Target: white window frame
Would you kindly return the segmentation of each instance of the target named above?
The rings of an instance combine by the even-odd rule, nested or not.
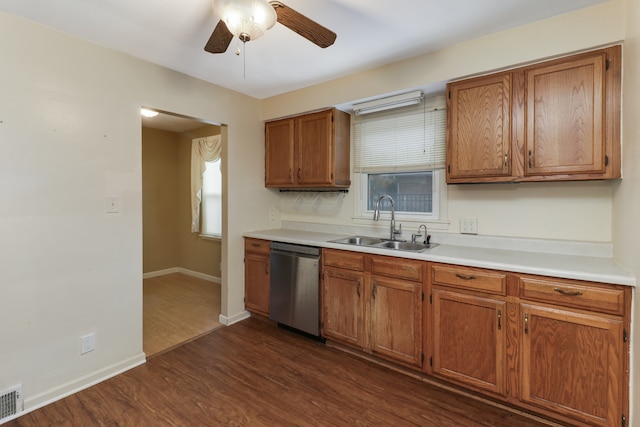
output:
[[[221,162],[221,157],[216,160],[211,162],[205,162],[206,168],[205,172],[203,175],[203,185],[201,191],[201,231],[200,236],[207,238],[222,239],[222,174],[220,170]],[[212,231],[208,230],[207,212],[212,206],[207,207],[207,203],[210,199],[206,196],[209,191],[212,195],[217,196],[218,206],[214,206],[213,209],[219,210],[220,220],[220,229]],[[212,169],[217,169],[220,176],[220,188],[210,192],[211,182],[211,176],[207,173]]]
[[[375,174],[382,173],[423,172],[433,171],[432,180],[432,213],[414,212],[395,212],[395,220],[409,223],[409,228],[415,228],[422,224],[427,224],[429,229],[448,230],[450,221],[448,219],[448,198],[445,168],[418,168],[414,167],[402,168],[378,168],[373,172],[360,172],[355,169],[352,163],[353,176],[354,209],[352,218],[357,222],[372,224],[373,218],[373,211],[368,209],[368,177],[369,173]],[[442,98],[438,99],[434,98],[422,101],[442,104]],[[352,143],[352,162],[355,157],[355,143]],[[390,217],[389,213],[383,212],[380,220]],[[353,117],[352,126],[357,122],[357,118]]]

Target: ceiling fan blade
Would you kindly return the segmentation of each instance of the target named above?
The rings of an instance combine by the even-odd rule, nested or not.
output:
[[[218,23],[204,48],[205,51],[216,54],[217,53],[224,53],[227,49],[233,37],[233,35],[228,29],[226,25],[222,19]]]
[[[332,45],[337,37],[335,33],[278,1],[271,1],[270,3],[276,11],[277,15],[277,21],[320,47],[325,48]]]

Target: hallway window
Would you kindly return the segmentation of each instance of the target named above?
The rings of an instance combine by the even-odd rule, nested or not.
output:
[[[222,179],[220,167],[221,165],[221,160],[219,157],[216,161],[206,162],[206,169],[203,176],[202,201],[202,228],[201,233],[205,235],[218,237],[222,237]]]

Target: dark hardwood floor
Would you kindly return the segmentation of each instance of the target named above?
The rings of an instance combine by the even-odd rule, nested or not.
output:
[[[233,326],[217,329],[197,339],[151,359],[146,364],[7,423],[6,427],[31,426],[441,426],[447,427],[498,426],[520,427],[546,425],[516,413],[453,393],[284,330],[264,321],[249,319]]]

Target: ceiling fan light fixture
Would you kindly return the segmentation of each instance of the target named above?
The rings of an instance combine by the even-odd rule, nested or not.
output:
[[[267,30],[275,25],[277,18],[276,12],[267,0],[213,0],[212,6],[215,13],[224,21],[230,32],[244,42],[257,39]]]

